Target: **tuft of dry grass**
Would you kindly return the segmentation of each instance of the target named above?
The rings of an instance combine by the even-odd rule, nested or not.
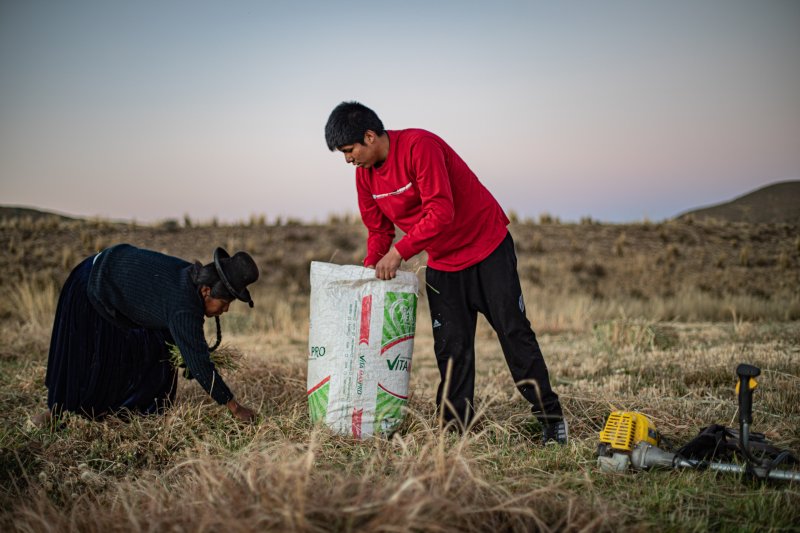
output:
[[[31,336],[38,335],[47,335],[52,326],[58,295],[58,288],[52,281],[38,281],[31,279],[24,279],[11,288],[7,304],[12,312],[28,331]]]
[[[626,320],[622,319],[598,323],[594,327],[595,336],[598,343],[602,348],[612,350],[629,347],[636,351],[649,351],[669,348],[677,344],[678,336],[670,326],[662,323],[650,323],[640,320]]]
[[[584,500],[557,482],[533,485],[516,493],[487,479],[483,473],[497,452],[476,456],[468,450],[476,444],[477,438],[459,439],[423,432],[386,442],[378,440],[355,444],[312,428],[302,443],[289,446],[281,442],[257,446],[258,430],[251,435],[251,441],[236,453],[225,457],[201,452],[161,473],[148,472],[138,478],[128,478],[105,490],[88,490],[58,495],[70,503],[67,513],[53,500],[40,497],[16,510],[12,519],[19,529],[144,530],[199,529],[237,531],[267,530],[282,531],[379,531],[484,531],[488,528],[512,531],[550,530],[578,531],[588,528],[601,531],[612,531],[614,513]],[[97,484],[100,476],[87,466],[75,472],[82,485]]]

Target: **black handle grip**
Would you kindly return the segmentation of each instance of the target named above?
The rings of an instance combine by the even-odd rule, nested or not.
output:
[[[736,371],[739,378],[739,391],[738,395],[739,409],[739,415],[740,421],[748,424],[752,424],[752,405],[753,389],[750,388],[750,380],[755,377],[760,375],[760,369],[752,365],[744,364],[740,364]]]
[[[737,366],[736,372],[740,379],[744,377],[754,377],[759,376],[761,372],[759,368],[752,365],[742,363]]]

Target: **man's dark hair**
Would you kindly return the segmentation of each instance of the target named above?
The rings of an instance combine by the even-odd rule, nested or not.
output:
[[[360,103],[354,102],[341,102],[331,113],[325,127],[325,135],[328,148],[333,151],[342,146],[358,143],[363,144],[364,136],[368,129],[380,136],[385,132],[383,124],[375,112]]]
[[[207,286],[211,288],[210,297],[221,299],[228,301],[232,301],[236,298],[227,289],[219,276],[214,263],[210,263],[204,266],[200,262],[195,262],[191,269],[190,276],[194,284],[199,288],[203,286]]]

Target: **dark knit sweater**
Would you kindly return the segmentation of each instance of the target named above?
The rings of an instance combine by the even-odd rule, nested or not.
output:
[[[167,329],[178,347],[191,374],[216,402],[222,405],[234,397],[210,360],[210,355],[203,328],[204,320],[204,305],[197,286],[191,280],[191,263],[178,258],[124,244],[120,244],[104,250],[96,257],[89,280],[87,290],[89,299],[98,312],[107,319],[123,328]]]

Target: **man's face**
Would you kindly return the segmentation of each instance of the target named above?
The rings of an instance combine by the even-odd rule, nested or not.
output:
[[[363,143],[358,143],[350,144],[338,147],[337,149],[344,154],[345,160],[348,164],[352,164],[357,167],[366,168],[370,168],[383,162],[379,158],[379,152],[376,134],[369,129],[365,135]]]

